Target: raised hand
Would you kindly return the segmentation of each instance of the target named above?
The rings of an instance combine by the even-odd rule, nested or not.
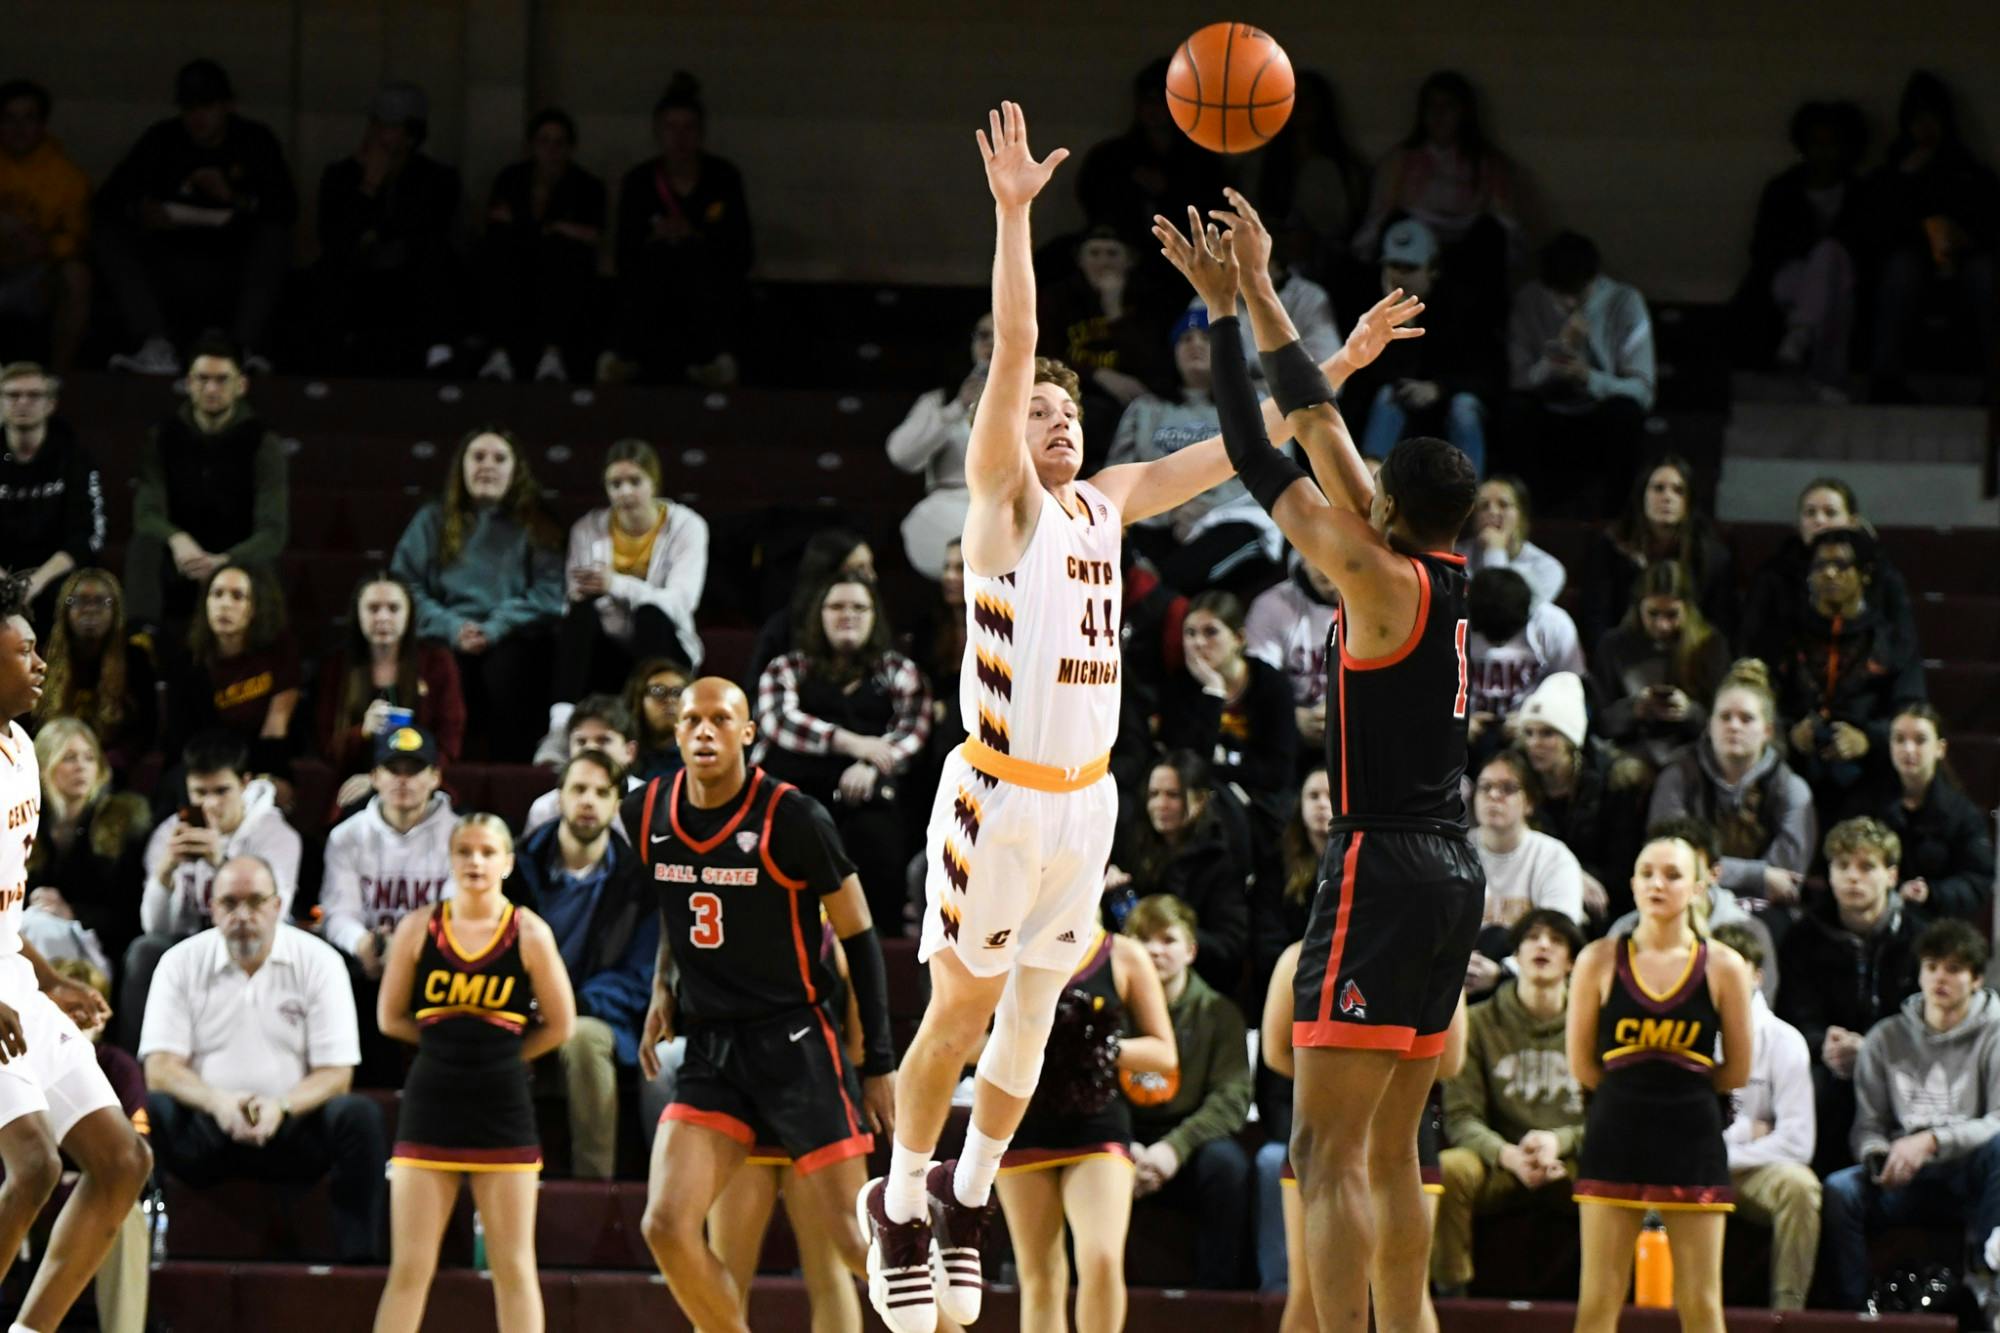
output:
[[[1162,255],[1187,277],[1214,319],[1235,314],[1240,278],[1239,264],[1230,236],[1211,223],[1204,227],[1197,208],[1188,206],[1189,230],[1185,236],[1165,216],[1155,215],[1152,233],[1160,244]]]
[[[1252,284],[1268,280],[1272,246],[1271,235],[1256,210],[1245,196],[1234,188],[1226,187],[1223,192],[1231,208],[1210,210],[1209,217],[1222,225],[1231,238],[1243,281]]]
[[[1346,372],[1351,373],[1373,362],[1390,342],[1424,336],[1424,329],[1409,325],[1426,307],[1417,297],[1406,297],[1399,287],[1371,307],[1356,323],[1339,355],[1346,363]]]
[[[1025,114],[1018,104],[1004,101],[998,111],[989,111],[989,130],[975,131],[984,162],[990,189],[997,204],[1006,207],[1026,206],[1042,191],[1057,166],[1069,156],[1066,148],[1053,149],[1044,160],[1037,162],[1028,147]]]

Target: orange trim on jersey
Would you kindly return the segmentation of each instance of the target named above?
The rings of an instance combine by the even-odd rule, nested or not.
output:
[[[721,1112],[706,1110],[676,1102],[668,1105],[661,1115],[661,1124],[671,1120],[682,1122],[720,1134],[748,1148],[754,1146],[755,1136],[749,1125],[737,1118]]]
[[[786,875],[777,868],[770,851],[770,841],[777,808],[783,796],[793,788],[789,784],[778,782],[766,810],[759,842],[760,858],[768,874],[782,886],[789,890],[797,891],[806,888],[806,882]]]
[[[675,835],[696,854],[703,855],[717,847],[731,835],[744,820],[764,780],[763,770],[753,769],[754,776],[746,785],[743,801],[734,815],[713,837],[705,841],[697,841],[686,834],[679,820],[679,801],[686,775],[685,768],[676,774],[669,802],[670,821]]]
[[[1340,797],[1339,814],[1346,815],[1350,810],[1348,773],[1349,767],[1349,749],[1347,741],[1345,682],[1346,673],[1343,661],[1337,660],[1332,667],[1337,683],[1340,772]],[[1345,617],[1342,613],[1336,623],[1335,633],[1338,659],[1344,659],[1344,629]]]
[[[643,805],[640,837],[636,846],[643,860],[650,846],[650,830],[656,799],[662,779],[655,778],[648,782],[646,789],[646,797]]]
[[[844,1112],[849,1126],[850,1136],[864,1136],[865,1132],[855,1108],[847,1093],[845,1078],[846,1064],[837,1035],[820,1007],[815,1005],[813,1009],[814,1016],[821,1030],[836,1077]]]
[[[1414,625],[1405,641],[1392,653],[1386,657],[1363,660],[1352,657],[1347,651],[1347,636],[1343,633],[1340,637],[1340,649],[1343,665],[1357,671],[1381,670],[1395,665],[1407,658],[1420,641],[1427,626],[1431,599],[1431,580],[1416,557],[1407,557],[1419,580],[1419,596]]]
[[[840,1162],[872,1152],[874,1144],[873,1134],[862,1133],[818,1148],[792,1161],[792,1169],[797,1175],[805,1176]]]
[[[1464,555],[1451,551],[1440,551],[1423,552],[1423,556],[1442,560],[1460,566],[1467,565],[1467,559]]]
[[[1321,983],[1319,1009],[1316,1023],[1295,1023],[1295,1029],[1324,1027],[1332,1021],[1335,992],[1339,984],[1340,968],[1351,915],[1359,853],[1366,834],[1356,831],[1352,836],[1343,859],[1339,899],[1327,962]],[[1294,1044],[1318,1045],[1331,1043],[1308,1041],[1301,1043]]]
[[[994,779],[1033,790],[1054,793],[1069,793],[1083,790],[1091,786],[1108,773],[1110,758],[1109,751],[1076,768],[1066,769],[1037,763],[1001,753],[977,738],[968,738],[960,747],[959,753],[974,769]]]
[[[1407,1054],[1418,1039],[1413,1027],[1360,1024],[1337,1020],[1323,1020],[1316,1022],[1295,1022],[1293,1029],[1294,1047],[1359,1049],[1388,1051],[1410,1058]]]

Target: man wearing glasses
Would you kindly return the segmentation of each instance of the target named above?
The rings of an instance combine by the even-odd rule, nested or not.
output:
[[[214,927],[173,946],[161,961],[146,1006],[139,1054],[145,1066],[153,1146],[160,1169],[197,1189],[238,1178],[308,1182],[330,1175],[337,1256],[344,1263],[376,1263],[380,1257],[379,1223],[387,1133],[379,1106],[349,1091],[359,1052],[356,1011],[345,965],[335,947],[285,922],[280,895],[269,864],[244,855],[227,861],[216,874],[211,905]]]
[[[54,417],[59,381],[36,363],[18,362],[0,367],[0,427],[4,427],[5,451],[0,456],[0,574],[26,576],[36,624],[44,632],[51,626],[52,592],[73,569],[97,564],[107,535],[102,486],[97,468],[67,423]]]

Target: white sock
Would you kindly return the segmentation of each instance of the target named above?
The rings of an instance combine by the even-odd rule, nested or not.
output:
[[[975,1125],[969,1125],[954,1177],[954,1191],[960,1203],[975,1208],[985,1206],[990,1197],[992,1186],[1012,1137],[992,1138],[979,1131]]]
[[[8,1333],[36,1333],[36,1330],[31,1329],[24,1324],[16,1322],[10,1325]]]
[[[891,1162],[885,1179],[884,1208],[890,1221],[900,1223],[913,1221],[928,1216],[925,1182],[931,1163],[929,1152],[909,1149],[898,1138],[893,1141]]]

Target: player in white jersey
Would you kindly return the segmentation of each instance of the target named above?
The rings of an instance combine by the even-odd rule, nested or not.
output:
[[[41,694],[45,665],[37,652],[22,578],[0,578],[0,800],[0,1068],[0,1159],[6,1174],[0,1189],[0,1279],[4,1276],[62,1173],[58,1145],[81,1167],[82,1177],[55,1223],[48,1250],[8,1333],[52,1333],[96,1272],[151,1173],[151,1153],[129,1122],[79,1027],[100,1027],[111,1012],[97,992],[56,975],[19,933],[27,890],[27,861],[38,829],[41,791],[37,759],[28,735],[12,718],[31,712]]]

